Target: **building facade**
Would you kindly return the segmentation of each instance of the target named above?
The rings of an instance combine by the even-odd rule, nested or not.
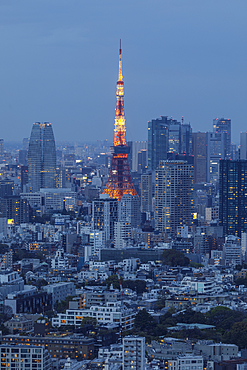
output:
[[[46,122],[44,123],[37,122],[33,124],[30,139],[28,153],[28,179],[31,192],[38,192],[42,188],[55,188],[56,184],[56,154],[55,141],[51,124]]]
[[[145,367],[145,337],[134,336],[128,335],[130,336],[125,336],[123,339],[123,370],[130,370],[134,369],[139,370],[143,370]]]
[[[247,160],[239,160],[235,161],[225,160],[220,160],[219,198],[219,225],[223,227],[224,236],[229,235],[233,235],[241,237],[241,232],[247,232],[247,200],[246,196],[247,182]]]
[[[154,214],[155,220],[155,226],[160,232],[164,232],[176,235],[178,226],[182,226],[184,225],[191,226],[192,222],[193,200],[192,194],[193,190],[193,166],[184,161],[161,161],[159,169],[156,170],[155,181],[155,210]]]

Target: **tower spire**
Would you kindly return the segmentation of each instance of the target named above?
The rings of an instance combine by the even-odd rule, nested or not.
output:
[[[136,196],[138,195],[135,189],[132,181],[130,172],[128,159],[129,147],[127,146],[126,135],[125,119],[124,108],[124,85],[122,71],[122,57],[121,40],[120,38],[119,61],[119,68],[118,79],[116,89],[116,109],[114,129],[114,138],[113,147],[110,148],[113,154],[112,159],[110,173],[108,181],[104,190],[102,194],[108,194],[110,198],[116,198],[120,201],[123,195],[128,194]]]

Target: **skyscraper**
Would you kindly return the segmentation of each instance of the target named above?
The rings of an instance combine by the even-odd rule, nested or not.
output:
[[[207,181],[210,182],[217,182],[219,179],[219,166],[220,160],[225,159],[226,159],[227,155],[226,152],[226,148],[227,132],[223,131],[221,132],[211,132],[207,133],[207,168]]]
[[[240,159],[247,159],[247,132],[241,132],[240,135]]]
[[[204,184],[207,180],[207,133],[205,133],[198,132],[192,134],[193,149],[194,161],[194,183],[199,183],[204,182]]]
[[[116,198],[121,201],[122,196],[126,194],[134,195],[138,195],[134,187],[131,176],[130,172],[128,159],[129,147],[127,146],[126,135],[125,119],[124,108],[124,85],[122,71],[122,55],[121,42],[120,40],[119,59],[119,69],[117,85],[116,96],[117,99],[116,104],[116,109],[113,147],[111,147],[112,153],[112,159],[110,173],[106,186],[102,194],[108,194],[110,198]]]
[[[159,231],[169,233],[175,235],[177,231],[177,227],[185,225],[189,226],[192,224],[193,200],[192,194],[193,190],[193,165],[189,164],[185,161],[172,161],[161,161],[159,167],[156,171],[155,178],[155,226]]]
[[[241,232],[247,232],[247,199],[246,195],[247,183],[247,160],[238,160],[234,161],[228,160],[220,160],[219,198],[219,222],[220,226],[223,226],[224,236],[229,235],[233,235],[241,237]]]
[[[51,124],[46,122],[44,123],[37,122],[33,124],[30,138],[28,154],[28,179],[30,186],[31,192],[36,192],[40,191],[40,188],[55,188],[56,184],[56,156],[55,141]]]
[[[224,159],[231,159],[231,119],[227,119],[221,118],[222,119],[217,118],[213,120],[213,132],[218,133],[226,133],[225,147],[224,148],[225,155]]]
[[[155,170],[159,165],[159,161],[167,159],[167,153],[169,149],[169,124],[166,116],[163,116],[157,119],[154,119],[148,122],[148,169]]]

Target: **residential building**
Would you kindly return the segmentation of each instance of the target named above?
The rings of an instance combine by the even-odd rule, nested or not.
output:
[[[105,231],[106,242],[114,239],[114,224],[118,219],[118,200],[109,198],[106,193],[106,195],[101,194],[100,199],[96,199],[93,201],[92,214],[92,224],[94,230],[101,230]]]
[[[192,197],[193,183],[193,166],[184,161],[160,161],[160,167],[156,170],[155,179],[155,210],[154,214],[155,222],[155,227],[161,232],[171,233],[171,234],[176,235],[178,226],[186,225],[191,227],[192,221],[192,211],[193,201]]]
[[[43,370],[52,370],[52,365],[50,356],[47,350],[41,345],[38,349],[36,346],[26,345],[11,345],[5,344],[0,346],[0,353],[1,369],[10,368],[14,370],[25,369],[34,370],[38,369]]]
[[[224,236],[229,235],[233,235],[241,237],[241,232],[247,232],[247,200],[246,196],[247,182],[247,160],[238,160],[234,161],[228,160],[221,160],[220,165],[219,197],[219,225],[223,226]]]
[[[16,196],[12,195],[14,196],[5,196],[4,198],[0,198],[0,213],[1,211],[3,217],[8,219],[9,220],[14,220],[14,224],[19,224],[29,222],[29,205],[26,199],[21,199],[21,197],[16,195]]]
[[[1,340],[1,344],[5,347],[11,346],[13,348],[18,348],[19,344],[22,348],[26,348],[25,343],[30,349],[30,346],[35,346],[35,348],[42,348],[41,346],[45,347],[48,352],[52,357],[60,359],[69,357],[75,359],[92,359],[94,356],[94,339],[90,338],[86,338],[83,336],[58,336],[52,337],[44,336],[21,336],[5,335]]]
[[[56,317],[52,318],[52,327],[59,327],[65,325],[69,325],[80,326],[83,318],[87,316],[95,318],[99,324],[100,323],[105,324],[114,323],[119,326],[124,330],[129,330],[133,328],[134,322],[134,318],[136,313],[132,310],[128,309],[124,306],[121,306],[120,302],[107,302],[105,306],[92,306],[88,309],[67,309],[65,313],[59,313]]]
[[[130,370],[134,369],[139,370],[143,370],[145,367],[145,337],[136,336],[128,335],[123,338],[123,370]]]
[[[55,303],[65,299],[67,296],[71,296],[75,295],[75,286],[73,282],[58,282],[60,283],[49,284],[46,286],[44,286],[44,289],[47,293],[52,295],[52,304],[54,308]]]
[[[202,133],[200,132],[196,132],[198,133],[192,133],[193,152],[194,158],[194,183],[205,183],[207,180],[207,134],[206,132]]]
[[[141,212],[146,213],[148,213],[152,211],[152,173],[150,172],[141,175]]]

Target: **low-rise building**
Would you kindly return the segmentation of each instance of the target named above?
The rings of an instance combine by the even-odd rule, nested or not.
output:
[[[52,370],[51,359],[47,350],[41,345],[38,349],[36,346],[26,345],[13,345],[5,344],[0,346],[0,353],[1,369],[8,369],[19,370],[20,368],[25,369],[34,370],[38,369],[45,370]]]
[[[9,320],[5,322],[4,321],[4,326],[10,330],[8,331],[12,334],[18,332],[24,332],[26,333],[32,330],[33,328],[33,324],[32,320],[27,318],[23,315],[16,315]]]
[[[65,313],[59,313],[56,318],[52,318],[52,327],[59,327],[63,325],[67,325],[80,326],[83,318],[87,317],[91,317],[96,319],[99,324],[105,324],[114,323],[120,326],[124,330],[129,330],[133,328],[135,315],[136,314],[133,310],[125,308],[127,306],[121,306],[121,302],[107,302],[105,306],[93,306],[88,309],[67,309]]]
[[[75,295],[75,286],[73,282],[58,282],[60,283],[48,284],[48,285],[44,287],[44,289],[47,293],[52,295],[52,305],[54,306],[55,303],[65,299],[68,295],[69,296]]]

